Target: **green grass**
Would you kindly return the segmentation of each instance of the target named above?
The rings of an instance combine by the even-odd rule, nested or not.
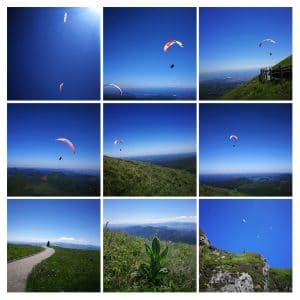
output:
[[[105,156],[104,159],[104,195],[107,196],[194,196],[196,192],[196,175],[187,171],[158,166],[149,163],[145,163],[134,161],[130,161],[122,159],[113,158]]]
[[[158,291],[162,292],[171,291],[183,291],[190,292],[196,290],[196,246],[180,243],[168,243],[169,251],[163,266],[168,268],[169,272],[167,276],[163,278],[163,283],[159,286],[154,286],[148,285],[138,279],[136,275],[141,263],[148,263],[149,259],[145,250],[145,243],[150,244],[151,241],[124,233],[117,232],[105,231],[104,234],[104,290],[107,292],[113,292],[118,291],[122,292],[143,291]],[[166,242],[161,241],[161,246],[163,250],[166,246]]]
[[[9,196],[96,196],[100,194],[100,180],[98,176],[86,175],[65,175],[60,173],[56,173],[45,176],[39,175],[26,175],[20,174],[12,175],[8,176],[7,187]]]
[[[278,292],[291,292],[292,290],[292,270],[290,269],[283,269],[271,268],[269,276],[269,288],[271,291]]]
[[[55,247],[55,254],[45,260],[35,267],[29,276],[27,282],[27,291],[42,292],[100,292],[100,252],[98,251],[68,249]]]
[[[35,246],[26,245],[22,245],[8,244],[7,247],[7,258],[8,262],[14,260],[19,259],[23,257],[29,256],[40,252],[44,250],[44,248]]]
[[[292,100],[292,82],[289,80],[284,80],[278,83],[269,81],[264,83],[260,82],[260,81],[258,76],[248,82],[236,88],[222,96],[221,99],[233,100],[236,99],[262,100]],[[285,59],[274,66],[274,68],[281,66],[282,67],[292,65],[292,56],[290,56]]]
[[[221,188],[207,185],[203,184],[200,184],[199,187],[199,195],[202,196],[243,196],[247,195],[247,194],[239,192],[239,191],[231,189]]]

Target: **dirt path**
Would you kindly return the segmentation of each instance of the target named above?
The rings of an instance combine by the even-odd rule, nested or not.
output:
[[[35,265],[36,265],[47,258],[53,255],[55,252],[54,248],[45,247],[45,250],[39,253],[32,256],[21,259],[8,263],[7,268],[7,292],[23,292],[26,290],[26,286],[27,278],[30,273]]]

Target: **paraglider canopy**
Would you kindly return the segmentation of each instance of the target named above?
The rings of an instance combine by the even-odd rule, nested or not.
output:
[[[184,48],[184,47],[183,43],[177,40],[169,40],[169,41],[165,43],[164,48],[163,47],[164,52],[167,52],[170,48],[172,46],[176,44],[180,47],[183,48]]]
[[[64,87],[64,83],[63,82],[59,84],[59,89],[60,93],[63,91]]]
[[[64,14],[64,23],[66,23],[68,18],[68,13],[66,11]]]
[[[121,88],[117,85],[113,83],[109,83],[111,84],[106,84],[105,83],[104,88],[107,87],[113,87],[118,90],[121,96],[123,95],[123,92]]]
[[[267,38],[263,40],[259,43],[259,47],[261,47],[265,44],[274,44],[278,43],[274,40],[270,38]],[[269,51],[269,55],[272,56],[272,53],[270,49]]]
[[[231,142],[232,141],[233,141],[233,145],[231,146],[235,147],[236,146],[235,143],[238,139],[238,136],[235,134],[231,134],[229,138]]]
[[[118,139],[114,140],[114,142],[115,145],[120,145],[124,143],[124,140],[122,139]],[[120,147],[120,151],[122,151],[121,145]]]
[[[260,47],[265,43],[271,43],[276,44],[276,41],[272,39],[268,38],[263,40],[259,43],[259,47]]]
[[[76,153],[76,149],[74,145],[69,139],[65,138],[57,138],[56,141],[59,141],[63,143],[69,147],[74,154]]]

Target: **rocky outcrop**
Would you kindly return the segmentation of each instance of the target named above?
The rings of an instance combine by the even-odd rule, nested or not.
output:
[[[227,271],[223,271],[219,270],[219,271],[215,272],[211,278],[208,289],[208,291],[234,292],[254,292],[254,287],[252,277],[247,273],[243,273],[245,272],[233,274]],[[217,289],[214,287],[218,287]]]
[[[255,253],[247,253],[245,252],[238,254],[233,253],[214,247],[205,234],[200,229],[199,240],[200,249],[199,254],[199,283],[200,291],[213,292],[258,292],[281,291],[291,291],[291,277],[290,272],[271,269],[266,259],[262,255]],[[283,287],[278,278],[283,278],[286,284]]]

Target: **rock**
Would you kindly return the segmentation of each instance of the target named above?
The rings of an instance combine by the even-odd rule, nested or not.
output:
[[[212,291],[218,290],[222,292],[254,292],[254,289],[252,277],[247,273],[239,273],[233,274],[227,271],[216,271],[211,278],[209,285],[210,286],[209,290]],[[218,286],[217,290],[216,288],[215,290],[214,286]]]

